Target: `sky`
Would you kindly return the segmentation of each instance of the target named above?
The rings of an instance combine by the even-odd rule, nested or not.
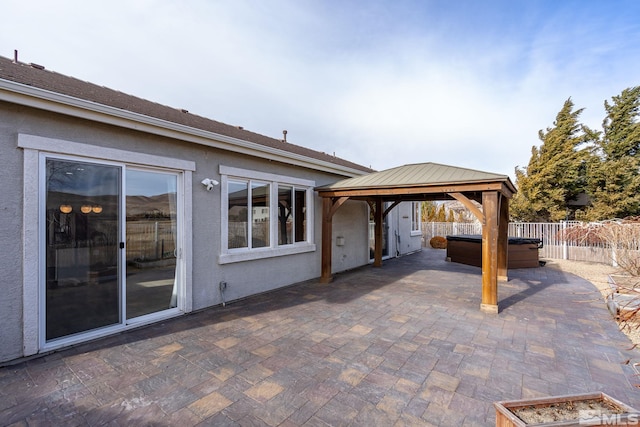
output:
[[[39,64],[51,70],[279,139],[286,128],[288,141],[380,170],[413,163],[433,162],[509,175],[515,183],[514,167],[528,165],[532,146],[540,146],[538,131],[553,126],[556,115],[569,97],[582,112],[580,120],[598,131],[605,116],[604,103],[627,88],[640,85],[640,1],[632,0],[422,0],[357,1],[343,0],[163,0],[30,0],[3,0],[0,33],[0,55],[11,59],[17,49],[20,61]]]

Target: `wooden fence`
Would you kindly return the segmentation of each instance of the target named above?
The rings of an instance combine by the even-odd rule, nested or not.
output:
[[[127,251],[127,262],[132,261],[154,261],[169,258],[174,258],[176,232],[174,223],[170,220],[162,220],[158,221],[129,221],[126,225],[127,241],[126,245]]]
[[[603,244],[595,244],[575,239],[565,238],[565,230],[573,225],[579,224],[579,222],[545,223],[526,223],[516,222],[509,224],[508,234],[510,237],[535,238],[542,240],[543,246],[539,251],[540,258],[562,259],[610,264],[615,265],[615,259],[612,249]],[[437,236],[472,234],[480,235],[482,231],[482,224],[475,222],[471,223],[427,222],[422,224],[423,246],[428,246],[430,238]]]

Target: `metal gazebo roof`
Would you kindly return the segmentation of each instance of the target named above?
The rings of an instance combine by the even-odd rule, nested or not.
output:
[[[479,185],[499,182],[503,182],[507,190],[512,193],[516,191],[508,176],[465,168],[458,167],[428,162],[429,163],[410,164],[343,180],[317,188],[320,192],[331,191],[360,190],[371,188],[402,188],[430,187],[437,192],[442,192],[441,187],[446,187],[464,185]]]

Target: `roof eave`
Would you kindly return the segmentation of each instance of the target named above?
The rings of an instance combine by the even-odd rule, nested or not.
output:
[[[0,100],[89,120],[140,131],[234,152],[263,158],[348,177],[354,177],[366,174],[364,171],[301,155],[220,134],[191,127],[113,107],[73,97],[0,78]]]

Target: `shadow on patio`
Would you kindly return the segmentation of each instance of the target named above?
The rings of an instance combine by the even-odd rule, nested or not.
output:
[[[510,270],[510,282],[499,284],[500,314],[480,313],[481,269],[444,261],[443,251],[427,250],[406,257],[386,261],[380,270],[369,266],[337,275],[329,286],[312,281],[210,309],[36,359],[0,369],[0,419],[3,425],[22,422],[73,425],[266,425],[270,426],[321,425],[493,425],[494,419],[493,401],[517,398],[601,390],[635,407],[640,406],[640,391],[633,386],[635,371],[624,360],[640,360],[640,352],[624,350],[630,346],[591,284],[575,276],[546,268]]]

